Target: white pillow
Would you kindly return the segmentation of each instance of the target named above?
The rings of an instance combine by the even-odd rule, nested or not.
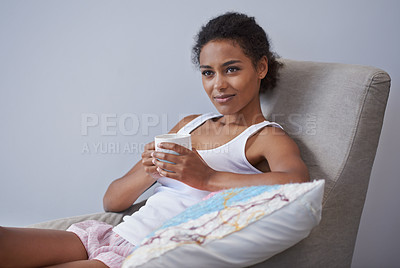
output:
[[[321,218],[321,211],[324,186],[324,180],[306,183],[265,186],[256,186],[230,189],[222,191],[203,201],[189,208],[177,216],[167,221],[164,225],[144,239],[139,247],[125,260],[123,267],[152,267],[187,267],[189,263],[191,267],[245,267],[265,260],[297,243],[308,236],[313,227],[317,225]]]

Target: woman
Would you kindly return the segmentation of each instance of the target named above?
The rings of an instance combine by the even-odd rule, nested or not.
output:
[[[140,210],[132,215],[124,218],[124,222],[115,227],[95,221],[87,221],[73,225],[66,231],[11,228],[0,228],[0,256],[1,264],[17,267],[55,265],[59,267],[120,267],[124,259],[145,236],[168,219],[201,200],[211,192],[228,188],[255,185],[281,184],[308,181],[309,177],[307,169],[300,156],[298,148],[277,123],[266,121],[262,114],[259,93],[275,87],[279,65],[270,49],[267,35],[254,19],[243,14],[227,13],[210,21],[200,30],[193,51],[193,61],[201,69],[203,88],[220,114],[191,115],[185,118],[172,129],[170,133],[191,133],[193,151],[172,143],[161,143],[160,148],[176,151],[179,155],[155,152],[154,142],[147,144],[142,155],[142,161],[136,164],[125,176],[112,182],[104,196],[104,207],[106,211],[121,211],[126,209],[148,188],[157,181],[161,184]]]

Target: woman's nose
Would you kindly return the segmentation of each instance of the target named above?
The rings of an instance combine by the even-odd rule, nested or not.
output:
[[[214,89],[220,91],[226,89],[227,85],[227,82],[224,76],[219,74],[217,74],[214,81]]]

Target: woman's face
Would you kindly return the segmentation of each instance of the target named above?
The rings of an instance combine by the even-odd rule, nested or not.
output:
[[[265,76],[268,70],[266,57],[262,58],[259,62],[256,69],[249,57],[246,56],[240,46],[231,40],[218,40],[207,43],[202,49],[200,55],[200,68],[202,75],[203,86],[211,101],[220,113],[225,115],[241,113],[245,113],[252,110],[252,107],[259,107],[259,90],[261,81]]]

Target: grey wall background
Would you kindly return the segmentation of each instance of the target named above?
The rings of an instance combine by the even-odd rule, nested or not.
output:
[[[400,218],[397,207],[400,203],[398,165],[400,157],[400,144],[397,139],[400,128],[398,118],[400,102],[399,11],[399,1],[316,1],[136,1],[30,1],[0,0],[0,225],[21,226],[62,217],[102,211],[102,197],[109,183],[124,174],[140,157],[140,148],[157,134],[168,131],[183,115],[214,111],[202,89],[200,75],[190,63],[190,53],[193,37],[201,25],[210,18],[226,11],[238,11],[253,15],[269,34],[276,51],[283,57],[292,59],[372,65],[386,70],[392,77],[392,86],[383,129],[360,227],[352,267],[398,267],[398,249]],[[85,122],[96,123],[96,117],[100,123],[86,129]]]

